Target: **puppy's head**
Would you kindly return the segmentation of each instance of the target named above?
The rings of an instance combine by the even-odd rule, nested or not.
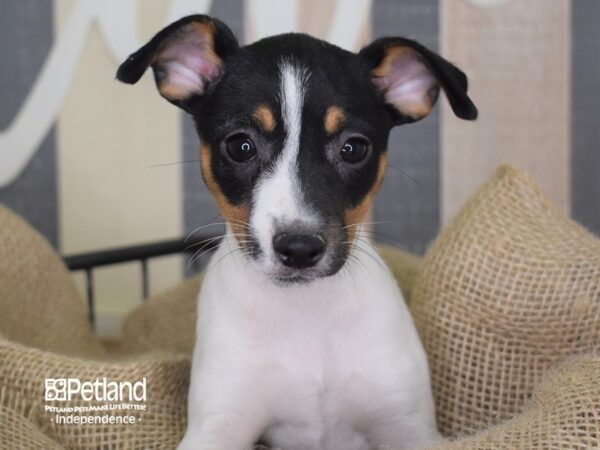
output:
[[[390,129],[394,126],[417,121],[430,113],[441,90],[445,91],[455,115],[473,121],[478,112],[467,95],[467,78],[458,68],[415,42],[401,38],[385,38],[377,40],[356,54],[302,34],[278,35],[241,48],[224,23],[206,16],[196,15],[184,18],[162,30],[151,41],[129,57],[119,68],[116,78],[127,83],[136,83],[148,67],[152,67],[157,87],[161,95],[193,116],[201,139],[200,156],[203,177],[245,253],[272,279],[282,283],[305,281],[334,274],[343,266],[353,243],[355,227],[363,219],[382,181],[386,167],[386,146]]]

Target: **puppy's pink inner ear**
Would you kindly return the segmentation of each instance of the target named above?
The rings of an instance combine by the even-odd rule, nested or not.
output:
[[[397,109],[401,113],[414,119],[419,119],[429,114],[435,103],[439,90],[439,84],[417,52],[407,47],[395,47],[390,49],[380,65],[372,71],[372,81],[378,90],[382,90],[386,102]]]
[[[213,32],[210,26],[203,24],[190,24],[179,31],[177,35],[169,39],[155,57],[152,66],[156,73],[159,92],[166,98],[170,100],[184,100],[195,94],[202,95],[206,90],[207,85],[218,78],[222,63],[219,57],[215,54],[213,46]]]

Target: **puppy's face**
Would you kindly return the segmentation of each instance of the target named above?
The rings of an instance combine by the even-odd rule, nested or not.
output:
[[[290,34],[271,37],[241,48],[228,28],[218,20],[203,16],[189,16],[167,27],[120,66],[117,76],[121,81],[136,83],[148,66],[152,66],[159,93],[169,101],[183,108],[194,117],[201,141],[200,156],[203,177],[244,252],[272,279],[280,283],[304,282],[334,274],[343,266],[351,249],[357,226],[364,217],[382,181],[386,166],[386,148],[389,131],[393,126],[418,120],[430,113],[441,87],[446,93],[453,109],[459,117],[473,120],[478,113],[466,93],[466,77],[457,68],[413,41],[400,38],[388,38],[376,41],[356,55],[306,35]]]

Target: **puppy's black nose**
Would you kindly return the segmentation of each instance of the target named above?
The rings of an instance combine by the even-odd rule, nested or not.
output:
[[[308,268],[314,266],[322,257],[325,251],[326,243],[323,237],[318,234],[295,234],[279,233],[273,237],[273,248],[278,258],[285,266],[298,269]]]

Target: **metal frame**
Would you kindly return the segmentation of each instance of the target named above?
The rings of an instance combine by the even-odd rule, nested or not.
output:
[[[63,258],[66,265],[70,271],[84,271],[86,276],[86,287],[89,321],[95,326],[95,314],[93,272],[98,267],[136,261],[140,262],[142,277],[142,293],[145,300],[149,294],[148,261],[151,258],[181,253],[188,254],[199,251],[209,252],[215,249],[220,241],[219,234],[206,234],[196,234],[193,238],[186,239],[182,238],[156,242],[139,245],[116,248],[94,252],[89,252],[67,256]]]

